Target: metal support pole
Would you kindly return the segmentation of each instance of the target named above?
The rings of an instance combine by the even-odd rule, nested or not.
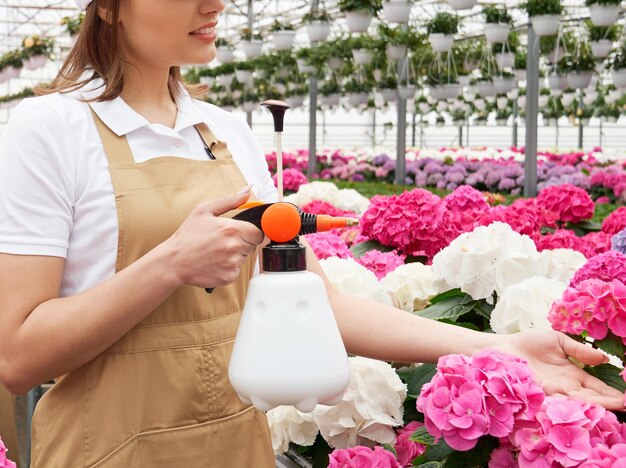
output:
[[[458,128],[458,137],[459,147],[462,147],[463,145],[463,125],[459,125]]]
[[[558,150],[559,144],[559,136],[560,138],[559,131],[559,120],[557,117],[555,127],[556,132],[555,139],[555,148],[557,148]]]
[[[466,147],[470,148],[470,124],[469,117],[466,117]]]
[[[371,144],[372,148],[375,148],[377,139],[376,138],[376,108],[372,108],[372,119],[371,121],[372,127]]]
[[[317,124],[317,110],[318,92],[317,88],[318,82],[317,78],[314,74],[309,81],[309,161],[307,174],[310,178],[316,171],[317,167],[317,134],[316,130]],[[319,7],[319,0],[313,0],[311,3],[311,12],[314,16],[318,13]]]
[[[582,118],[579,118],[578,131],[578,147],[581,151],[583,149],[584,137]]]
[[[414,148],[416,145],[416,117],[417,113],[415,110],[412,115],[412,147]]]
[[[396,159],[396,172],[395,183],[400,185],[405,183],[406,171],[406,163],[405,159],[406,153],[406,134],[407,120],[406,116],[407,106],[406,99],[398,95],[397,106],[397,136]],[[408,76],[408,59],[406,56],[398,61],[398,83],[401,83],[407,80]]]
[[[527,79],[526,102],[526,133],[524,175],[524,197],[533,197],[537,195],[537,149],[538,117],[539,75],[539,42],[532,26],[529,25],[528,30]]]
[[[250,32],[252,32],[254,23],[254,19],[253,0],[248,0],[248,23],[247,25]],[[249,127],[252,128],[252,113],[253,112],[250,111],[246,112],[246,120]]]
[[[512,141],[512,146],[516,148],[518,147],[518,127],[519,107],[518,109],[517,99],[514,99],[513,104],[513,110]]]
[[[603,145],[603,123],[602,119],[600,119],[599,128],[599,145],[597,145],[601,148]]]

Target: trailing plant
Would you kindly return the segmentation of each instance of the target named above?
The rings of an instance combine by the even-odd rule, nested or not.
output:
[[[354,11],[368,12],[375,15],[382,9],[382,0],[338,0],[337,5],[341,12],[356,12]]]
[[[232,42],[228,39],[221,37],[220,37],[216,39],[215,44],[216,47],[233,48],[233,46]]]
[[[331,21],[331,17],[326,10],[322,9],[315,13],[310,12],[304,15],[302,19],[304,23],[321,22],[328,23]]]
[[[484,6],[482,12],[485,18],[485,23],[505,24],[509,24],[509,25],[513,23],[513,19],[512,17],[505,8],[502,8],[495,5]]]
[[[350,77],[343,85],[343,89],[344,93],[367,93],[371,92],[373,88],[373,84],[366,80],[361,80],[356,77]]]
[[[622,30],[621,26],[615,25],[615,24],[607,27],[599,26],[595,26],[590,20],[586,20],[585,24],[588,29],[589,33],[589,40],[593,42],[604,40],[617,41],[621,35]]]
[[[350,49],[364,49],[371,50],[375,49],[378,45],[377,40],[368,34],[361,34],[359,35],[354,35],[349,38],[348,42]]]
[[[243,61],[237,62],[233,64],[235,69],[235,70],[246,71],[251,71],[255,70],[256,66],[256,65],[253,60],[245,60],[247,61]]]
[[[621,4],[621,0],[586,0],[585,3],[586,6],[590,6],[595,4],[599,5],[608,6],[618,6]]]
[[[439,12],[429,21],[427,22],[426,26],[428,34],[434,34],[438,33],[448,35],[452,35],[458,32],[459,21],[459,17],[454,14],[443,12]]]
[[[377,83],[378,90],[379,89],[396,89],[398,85],[398,82],[395,76],[391,75],[387,75],[383,77],[381,81]]]
[[[584,47],[581,44],[581,49],[577,55],[569,55],[565,57],[559,62],[558,67],[561,71],[574,73],[586,71],[594,71],[596,64],[594,57],[592,56],[588,46]]]
[[[258,33],[254,33],[253,31],[248,28],[243,28],[241,32],[241,36],[242,40],[247,41],[259,40],[263,40],[263,38],[262,34]]]
[[[328,96],[334,94],[339,94],[341,91],[341,87],[335,78],[328,80],[324,81],[320,88],[320,93],[324,96]]]
[[[49,57],[52,53],[54,45],[54,41],[51,39],[47,39],[43,38],[38,35],[34,35],[26,38],[22,41],[23,51],[23,58],[28,58],[39,55],[45,55]]]
[[[69,16],[65,16],[61,19],[60,24],[65,27],[65,31],[71,36],[77,35],[79,31],[85,16],[84,12],[81,12],[79,15],[71,17]]]
[[[621,70],[626,69],[626,43],[622,42],[619,48],[614,51],[611,55],[609,59],[609,67],[613,70]]]
[[[526,11],[530,17],[544,15],[559,15],[563,12],[563,7],[560,0],[527,0],[519,6]]]
[[[419,34],[415,28],[411,26],[405,27],[398,26],[396,27],[391,27],[384,23],[379,23],[378,30],[379,36],[383,45],[387,44],[398,45],[405,45],[412,49],[417,49],[425,40],[424,36]]]
[[[279,21],[280,20],[275,20],[272,24],[270,28],[270,32],[287,31],[294,31],[294,26],[288,23]]]

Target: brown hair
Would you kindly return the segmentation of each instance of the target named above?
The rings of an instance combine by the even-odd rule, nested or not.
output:
[[[51,83],[37,87],[35,92],[39,95],[49,94],[57,92],[64,93],[78,90],[96,78],[101,78],[104,82],[104,90],[102,94],[93,100],[100,101],[113,100],[122,93],[124,82],[121,54],[118,39],[118,29],[119,9],[121,0],[96,0],[88,7],[75,44],[60,69],[56,77]],[[192,97],[201,99],[206,97],[208,89],[207,85],[193,85],[184,82],[179,66],[172,66],[169,71],[175,88],[170,90],[173,95],[178,94],[182,88],[186,89]],[[112,12],[108,22],[103,20],[98,13],[98,7],[102,7]],[[90,76],[84,76],[85,72],[91,72]]]

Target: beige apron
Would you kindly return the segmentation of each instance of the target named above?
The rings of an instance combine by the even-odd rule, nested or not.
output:
[[[15,407],[15,398],[11,395],[7,389],[0,385],[0,437],[8,451],[7,456],[10,460],[15,461],[18,467],[20,466],[17,436],[16,430]]]
[[[37,406],[33,423],[33,452],[31,468],[71,468],[75,467],[112,468],[262,468],[275,466],[266,415],[242,403],[230,385],[227,375],[228,364],[255,259],[251,255],[239,278],[231,285],[216,288],[210,296],[201,288],[186,286],[179,288],[153,312],[98,358],[63,377],[47,392]],[[126,138],[117,136],[94,114],[107,157],[115,193],[119,224],[119,235],[116,271],[123,269],[172,235],[198,203],[240,190],[247,184],[224,143],[218,142],[206,124],[197,126],[217,160],[198,161],[176,157],[161,157],[135,164]]]

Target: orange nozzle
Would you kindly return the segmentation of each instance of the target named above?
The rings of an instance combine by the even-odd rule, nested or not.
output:
[[[322,232],[327,231],[338,228],[342,228],[357,225],[359,221],[351,218],[339,217],[332,217],[328,215],[323,215],[319,214],[321,215],[317,215],[316,228],[317,226],[317,232]]]
[[[297,209],[294,205],[287,203],[275,203],[265,210],[261,219],[261,227],[266,236],[273,241],[279,243],[292,241],[299,235],[302,223],[300,215]]]
[[[237,208],[239,210],[245,210],[251,208],[260,206],[265,205],[265,202],[259,201],[251,201],[247,202]]]

